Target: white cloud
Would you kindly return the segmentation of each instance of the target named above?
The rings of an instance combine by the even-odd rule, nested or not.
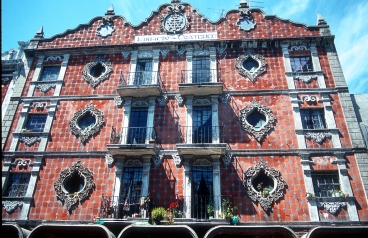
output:
[[[310,0],[285,0],[283,1],[276,1],[278,2],[272,10],[270,14],[275,15],[277,15],[283,18],[291,19],[295,18],[293,16],[297,14],[299,15],[304,11],[306,10],[309,4]]]

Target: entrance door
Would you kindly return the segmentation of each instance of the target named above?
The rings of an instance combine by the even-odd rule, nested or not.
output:
[[[193,167],[192,172],[192,209],[191,213],[193,218],[200,220],[207,220],[211,214],[207,214],[207,206],[213,206],[213,170],[212,166],[200,166],[196,167]]]
[[[142,167],[125,167],[124,170],[121,181],[119,209],[119,218],[127,217],[131,217],[135,213],[140,214],[139,203],[141,195],[142,177]]]

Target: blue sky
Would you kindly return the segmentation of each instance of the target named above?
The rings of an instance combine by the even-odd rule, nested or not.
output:
[[[171,2],[169,0],[60,0],[2,0],[2,23],[1,52],[18,47],[17,41],[27,41],[32,38],[40,27],[44,26],[45,37],[50,37],[76,27],[80,24],[88,23],[93,17],[104,15],[109,6],[113,4],[116,14],[124,16],[126,20],[135,25],[147,18],[153,10],[157,10],[159,5]],[[340,60],[350,93],[359,94],[368,93],[368,60],[364,57],[368,57],[368,19],[366,15],[368,11],[368,0],[362,0],[255,0],[251,0],[251,7],[261,7],[264,12],[269,15],[274,15],[309,25],[316,25],[317,19],[317,13],[321,13],[330,26],[332,34],[336,36],[335,43]],[[240,0],[181,0],[185,2],[190,3],[209,19],[215,21],[220,17],[221,13],[225,13],[229,10],[238,8]]]

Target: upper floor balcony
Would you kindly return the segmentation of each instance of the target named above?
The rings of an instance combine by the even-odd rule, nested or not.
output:
[[[110,151],[111,155],[138,156],[149,156],[156,155],[157,150],[156,145],[156,132],[154,127],[123,127],[120,133],[116,132],[118,131],[113,126],[110,140],[110,144],[107,145],[107,149]]]
[[[122,72],[119,80],[119,84],[117,87],[117,91],[121,97],[139,97],[143,95],[146,97],[153,96],[160,96],[161,90],[161,79],[158,71],[136,71],[134,72]]]
[[[223,83],[221,79],[219,71],[216,69],[199,69],[195,70],[181,70],[181,83],[179,83],[179,90],[181,95],[192,95],[196,96],[207,95],[221,95],[223,92]]]
[[[220,157],[221,155],[225,155],[226,149],[226,143],[224,143],[224,139],[223,126],[180,126],[180,141],[183,143],[178,143],[177,146],[178,154],[182,156],[190,156],[194,155],[205,156],[213,156]]]

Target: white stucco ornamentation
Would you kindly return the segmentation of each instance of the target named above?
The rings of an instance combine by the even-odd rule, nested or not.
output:
[[[247,193],[250,199],[255,202],[258,202],[265,211],[272,209],[272,204],[284,196],[284,191],[286,183],[281,176],[281,172],[273,168],[269,168],[265,162],[261,160],[255,167],[256,168],[251,167],[246,170],[244,174],[243,184],[247,191]],[[253,185],[253,180],[262,170],[266,176],[272,179],[275,185],[273,190],[271,190],[267,196],[262,196],[262,193],[256,190]]]
[[[236,61],[235,68],[237,69],[238,73],[247,78],[253,82],[255,82],[258,77],[262,74],[266,72],[267,68],[267,64],[264,57],[262,55],[256,54],[255,54],[253,50],[248,50],[245,54],[238,57]],[[253,71],[255,72],[252,72],[248,71],[244,66],[243,67],[244,63],[250,58],[258,63],[258,68]]]
[[[107,62],[103,57],[99,56],[97,56],[95,60],[91,62],[86,65],[82,72],[83,76],[83,77],[87,83],[91,84],[92,87],[96,87],[98,84],[107,79],[108,79],[113,70],[111,65],[113,64],[111,62]],[[105,68],[105,70],[100,76],[96,77],[95,78],[92,74],[91,76],[91,71],[94,67],[98,65],[99,64]]]
[[[274,128],[274,124],[276,121],[276,119],[273,114],[271,109],[269,107],[261,105],[260,102],[256,101],[255,98],[254,98],[250,105],[240,110],[239,115],[239,120],[241,124],[243,130],[244,130],[253,136],[259,143],[263,137],[270,131]],[[255,110],[258,110],[259,113],[264,115],[266,117],[266,121],[265,123],[261,128],[257,129],[253,126],[247,121],[247,117]]]

